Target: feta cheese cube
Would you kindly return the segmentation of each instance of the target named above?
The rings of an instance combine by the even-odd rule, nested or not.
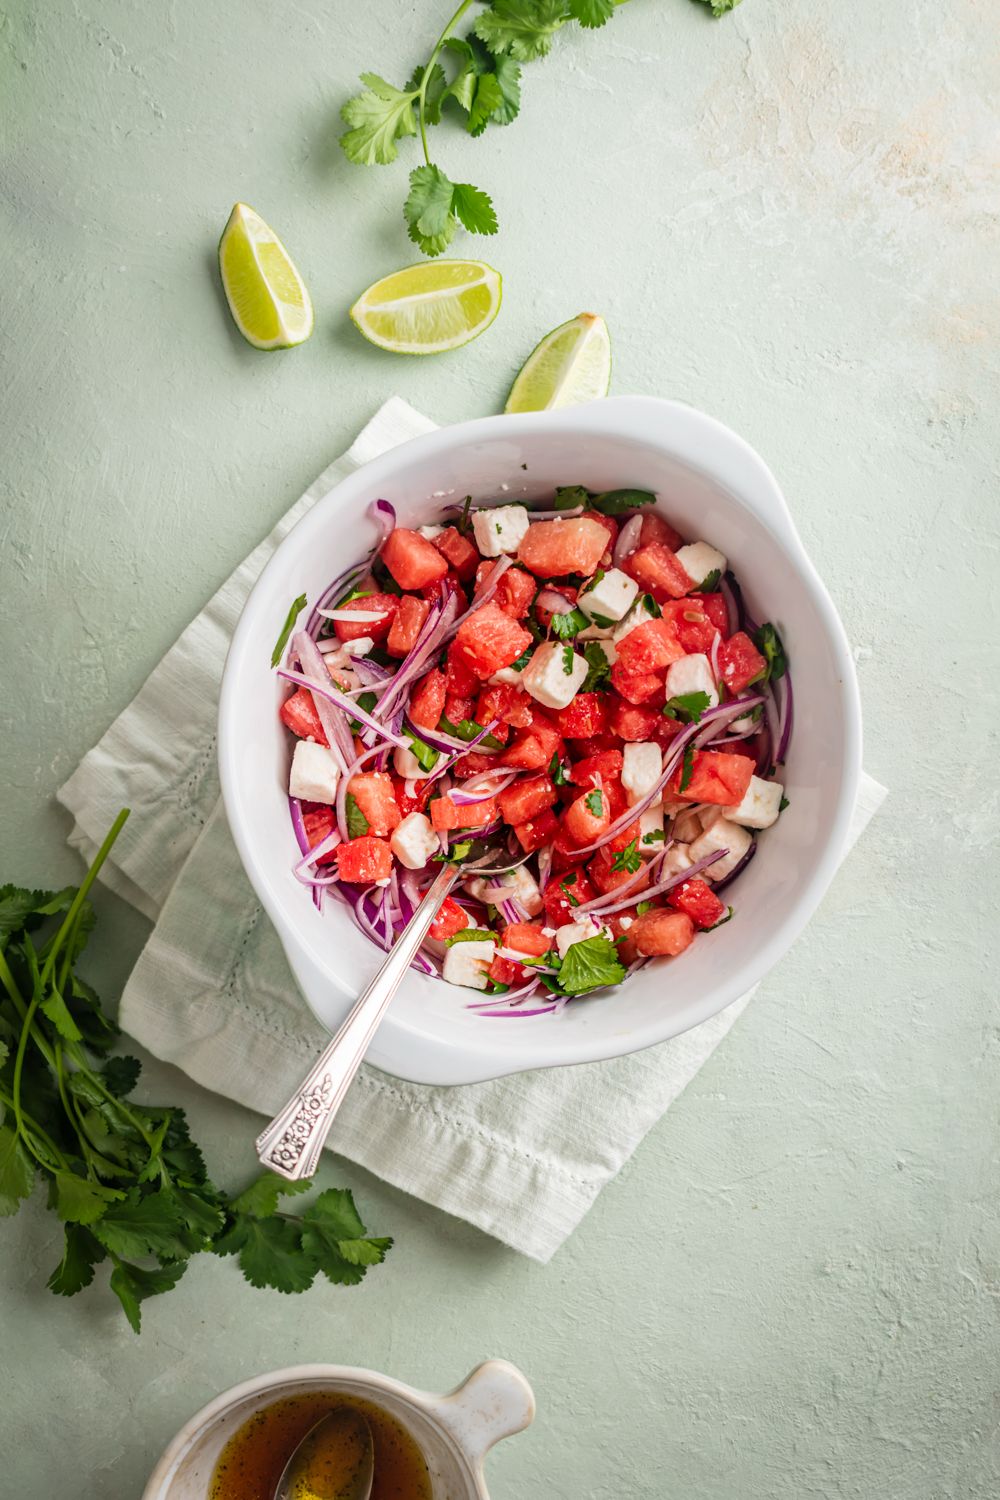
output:
[[[433,768],[429,770],[423,769],[410,747],[397,746],[394,751],[393,760],[395,771],[405,779],[414,781],[427,778],[433,774]]]
[[[656,617],[656,605],[651,605],[650,596],[642,594],[635,601],[624,617],[612,631],[612,639],[616,642],[620,642],[626,635],[639,626]]]
[[[433,854],[439,852],[440,843],[428,817],[423,812],[415,811],[407,815],[393,831],[390,840],[390,846],[393,854],[401,864],[410,869],[423,869]]]
[[[675,842],[665,853],[660,872],[662,878],[682,873],[689,869],[693,862],[688,845],[684,843]]]
[[[727,569],[727,559],[721,552],[704,542],[698,542],[681,547],[676,554],[676,558],[696,586],[702,585],[711,573],[718,571],[720,575]]]
[[[494,673],[488,680],[490,684],[507,684],[517,686],[521,685],[523,669],[516,669],[513,665],[501,669]]]
[[[475,511],[472,518],[475,540],[480,553],[485,557],[497,557],[504,554],[515,554],[529,527],[529,517],[526,508],[520,505],[508,505]]]
[[[684,809],[675,815],[671,829],[672,836],[677,840],[688,843],[697,838],[704,829],[697,808],[689,804]]]
[[[623,748],[623,768],[621,780],[631,806],[652,790],[663,770],[663,758],[660,746],[654,742],[627,742]]]
[[[701,872],[700,878],[709,881],[722,879],[736,868],[748,850],[752,841],[746,829],[719,816],[691,843],[689,851],[693,861],[697,861],[721,849],[728,849],[728,853]]]
[[[746,793],[738,807],[722,809],[723,817],[730,822],[749,828],[762,829],[772,826],[777,820],[784,791],[783,785],[773,781],[766,781],[754,775],[751,779]]]
[[[295,746],[289,780],[289,795],[299,799],[332,805],[335,801],[339,776],[339,768],[330,749],[311,740],[299,740]]]
[[[496,945],[493,941],[481,940],[470,940],[451,944],[446,948],[443,967],[443,978],[452,984],[485,991],[488,981],[487,971],[495,956]]]
[[[440,524],[421,525],[418,529],[418,533],[427,540],[432,540],[443,533],[446,528]]]
[[[696,692],[703,692],[708,696],[710,708],[716,706],[719,701],[717,685],[708,656],[702,653],[694,653],[683,657],[673,663],[668,667],[666,675],[666,696],[668,700],[673,697]]]
[[[542,910],[543,900],[537,883],[531,873],[524,867],[491,878],[475,877],[464,881],[465,888],[471,896],[485,904],[498,906],[503,899],[515,899],[522,905],[529,917],[535,916]]]
[[[644,811],[639,818],[640,830],[638,852],[645,857],[652,857],[661,852],[664,846],[664,811],[662,803],[655,803]]]
[[[592,619],[599,616],[603,622],[618,622],[625,616],[638,595],[638,583],[618,568],[610,568],[599,575],[594,583],[578,596],[579,608]]]
[[[375,643],[373,638],[366,636],[362,636],[344,643],[344,649],[347,655],[354,658],[366,656],[373,648]]]
[[[555,942],[560,958],[564,958],[569,948],[576,943],[600,935],[611,936],[610,929],[599,925],[588,916],[559,927],[556,931]]]
[[[584,657],[576,653],[568,643],[552,641],[541,644],[535,651],[521,675],[521,684],[534,699],[546,707],[559,710],[568,706],[585,680],[589,669]]]

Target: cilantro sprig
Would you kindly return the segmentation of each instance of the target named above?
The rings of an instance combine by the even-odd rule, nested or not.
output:
[[[602,934],[570,944],[559,968],[557,982],[563,994],[576,995],[622,982],[626,972],[618,957],[614,942]]]
[[[752,635],[753,643],[764,657],[768,665],[755,681],[763,682],[771,680],[778,680],[785,675],[788,665],[786,652],[778,632],[770,622],[765,622]]]
[[[689,693],[676,695],[670,698],[663,707],[662,713],[673,720],[687,724],[699,723],[704,712],[710,707],[711,701],[708,693],[701,691],[694,691]]]
[[[291,605],[277,640],[271,656],[271,668],[277,668],[288,642],[297,619],[307,602],[307,596],[303,593],[296,598]]]
[[[298,1215],[285,1212],[280,1200],[310,1190],[311,1182],[292,1183],[268,1172],[235,1197],[214,1185],[181,1110],[132,1100],[141,1067],[135,1058],[109,1055],[119,1033],[76,966],[96,922],[88,893],[129,814],[120,813],[80,886],[51,891],[0,886],[0,1217],[16,1214],[41,1180],[63,1229],[63,1253],[47,1284],[55,1295],[74,1296],[94,1281],[99,1265],[109,1268],[109,1283],[134,1331],[140,1332],[143,1302],[173,1289],[197,1254],[233,1255],[250,1284],[289,1293],[306,1290],[320,1273],[336,1284],[353,1285],[386,1256],[392,1240],[369,1236],[347,1190],[324,1191]]]
[[[623,849],[614,854],[611,868],[613,872],[623,871],[634,874],[640,867],[642,860],[638,852],[638,837],[628,843]],[[643,841],[648,842],[648,838]]]
[[[565,613],[554,613],[551,618],[550,627],[556,637],[563,640],[571,639],[589,626],[591,622],[581,609],[576,607]]]
[[[479,9],[468,35],[455,34],[477,0],[461,0],[436,40],[427,59],[401,89],[376,72],[361,73],[363,91],[345,102],[340,113],[347,128],[339,142],[349,160],[363,166],[389,165],[397,159],[399,142],[418,136],[424,161],[411,171],[404,215],[410,237],[429,257],[443,253],[460,228],[488,237],[498,231],[497,215],[489,193],[470,183],[454,182],[432,157],[428,132],[450,114],[476,139],[492,126],[508,126],[520,113],[522,65],[548,56],[557,33],[574,21],[587,30],[600,28],[610,20],[621,0],[494,0]],[[716,15],[738,0],[710,0]]]

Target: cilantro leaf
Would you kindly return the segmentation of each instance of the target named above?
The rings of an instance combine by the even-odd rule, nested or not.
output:
[[[473,941],[481,942],[488,941],[495,941],[494,934],[487,929],[481,929],[473,927],[469,927],[460,930],[445,939],[446,946],[450,947],[458,943]]]
[[[580,631],[588,627],[591,622],[579,607],[575,607],[571,610],[562,614],[556,613],[551,616],[550,627],[554,635],[560,639],[569,639],[576,636]]]
[[[501,125],[510,124],[519,113],[521,101],[520,83],[521,79],[521,70],[517,62],[510,56],[500,55],[492,58],[494,73],[500,92],[500,102],[493,113],[492,122]]]
[[[307,596],[303,593],[298,596],[291,605],[271,655],[271,667],[276,668],[280,661],[298,617],[307,602]]]
[[[238,1264],[248,1282],[258,1288],[267,1287],[286,1294],[304,1291],[312,1285],[317,1268],[314,1258],[303,1250],[301,1231],[297,1223],[272,1217],[263,1219],[250,1218],[245,1221],[245,1238],[238,1252]]]
[[[5,1125],[0,1127],[0,1216],[10,1216],[17,1212],[21,1202],[29,1197],[33,1189],[35,1177],[35,1170],[32,1160],[14,1130]]]
[[[574,486],[563,486],[555,488],[554,503],[554,508],[561,510],[566,509],[575,509],[582,506],[586,507],[591,504],[591,494],[585,487],[576,485]]]
[[[565,675],[572,675],[574,670],[575,653],[571,645],[567,645],[563,647],[562,656],[562,669]]]
[[[603,814],[603,799],[601,790],[596,788],[585,796],[585,805],[594,817],[601,817]]]
[[[666,836],[664,830],[659,829],[651,831],[643,836],[642,841],[644,846],[651,845],[665,841]]]
[[[416,123],[412,107],[416,92],[402,92],[375,73],[363,73],[360,80],[366,85],[365,91],[346,102],[341,109],[341,117],[350,128],[340,138],[341,147],[351,161],[361,165],[389,164],[397,158],[395,142],[402,137],[416,135]]]
[[[311,1184],[308,1180],[290,1181],[275,1173],[265,1172],[231,1202],[230,1207],[236,1214],[246,1214],[258,1217],[268,1217],[276,1213],[280,1198],[300,1194],[309,1190]]]
[[[404,214],[408,227],[409,236],[428,256],[435,256],[443,252],[453,238],[456,228],[456,220],[452,210],[455,186],[440,168],[431,164],[424,164],[410,172],[410,191],[404,206]]]
[[[528,645],[524,651],[514,662],[510,664],[510,669],[521,672],[526,667],[531,658],[534,648],[534,643]]]
[[[428,771],[433,769],[437,762],[440,752],[428,745],[410,730],[405,730],[407,737],[410,741],[412,752],[422,770]]]
[[[580,994],[599,988],[620,983],[625,977],[625,969],[618,958],[617,951],[613,942],[602,934],[569,945],[559,970],[559,984],[563,992],[569,994]]]
[[[721,570],[717,568],[708,573],[696,589],[695,592],[708,593],[713,592],[716,588],[719,582],[721,574]]]
[[[392,1244],[392,1239],[369,1237],[355,1207],[352,1196],[348,1191],[332,1189],[321,1194],[302,1216],[302,1243],[304,1252],[313,1258],[328,1280],[337,1284],[355,1284],[362,1279],[368,1266],[381,1263]]]
[[[95,1273],[94,1268],[106,1258],[106,1251],[87,1229],[77,1224],[66,1224],[64,1248],[61,1262],[48,1279],[47,1286],[55,1295],[68,1296],[74,1295],[92,1283]]]
[[[504,103],[499,81],[494,73],[486,73],[476,79],[467,108],[468,112],[467,131],[476,138],[484,132],[497,110]]]
[[[497,55],[507,54],[519,61],[529,61],[546,56],[551,49],[553,36],[568,19],[565,0],[492,0],[491,8],[478,17],[474,27],[475,34]]]
[[[788,665],[787,657],[781,639],[771,622],[765,622],[752,636],[754,644],[767,661],[767,669],[756,681],[778,680],[785,675]]]
[[[453,186],[452,208],[456,217],[469,232],[485,235],[497,234],[498,222],[492,201],[487,193],[471,184],[459,183]],[[480,84],[481,89],[489,80],[485,77]]]
[[[779,812],[784,811],[790,804],[789,799],[783,795],[780,800],[779,805]]]
[[[610,680],[611,664],[599,641],[588,641],[583,644],[583,654],[589,668],[587,676],[583,683],[581,691],[586,693],[601,690],[607,687]]]
[[[620,851],[615,854],[612,861],[612,871],[626,871],[632,874],[640,868],[642,861],[637,849],[638,838],[632,840]]]
[[[719,18],[735,9],[735,8],[742,0],[698,0],[698,2],[710,7],[713,17]]]
[[[169,1260],[182,1259],[195,1249],[185,1231],[184,1220],[176,1203],[166,1193],[150,1193],[140,1197],[136,1191],[127,1200],[110,1205],[93,1225],[94,1236],[113,1254],[123,1256],[157,1255]]]
[[[0,887],[0,953],[4,950],[8,939],[20,932],[34,930],[46,915],[52,915],[67,910],[76,892],[71,886],[58,892],[22,889],[9,884]]]
[[[558,752],[554,752],[548,769],[548,773],[551,779],[556,786],[564,786],[570,784],[570,779],[564,770],[563,765],[560,759]]]
[[[682,763],[682,769],[678,789],[682,795],[690,784],[693,775],[695,754],[693,744],[689,744],[684,748]]]
[[[352,839],[367,835],[370,830],[370,823],[362,811],[354,795],[348,792],[346,796],[346,818],[348,837]]]
[[[633,489],[619,489],[595,495],[591,502],[593,508],[606,515],[615,516],[648,505],[655,505],[656,495],[650,492]]]
[[[669,699],[662,710],[663,714],[672,719],[687,724],[699,723],[703,714],[710,706],[711,701],[709,694],[703,691],[695,691],[690,693],[675,695]]]
[[[119,1300],[134,1332],[138,1334],[141,1329],[141,1316],[140,1305],[143,1301],[172,1289],[187,1269],[187,1261],[178,1261],[149,1270],[125,1261],[118,1261],[109,1279],[111,1288]]]
[[[110,1205],[126,1198],[124,1192],[78,1175],[71,1170],[57,1170],[53,1175],[56,1209],[59,1218],[66,1223],[92,1224],[99,1220]]]
[[[483,732],[485,726],[472,719],[464,719],[455,724],[442,715],[439,724],[442,731],[466,742],[470,742]],[[502,748],[501,742],[492,734],[486,734],[479,742],[475,749],[490,750],[498,750]]]
[[[613,16],[615,8],[615,0],[566,0],[567,7],[571,15],[582,26],[589,29],[601,27]]]
[[[105,1085],[113,1095],[119,1098],[127,1096],[135,1087],[141,1072],[141,1063],[135,1058],[124,1054],[109,1058],[102,1070],[101,1076]]]

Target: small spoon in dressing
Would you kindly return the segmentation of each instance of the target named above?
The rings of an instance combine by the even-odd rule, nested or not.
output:
[[[313,1426],[292,1453],[280,1477],[274,1493],[274,1500],[370,1500],[374,1474],[374,1451],[372,1433],[368,1422],[362,1413],[350,1407],[344,1407],[329,1414]]]

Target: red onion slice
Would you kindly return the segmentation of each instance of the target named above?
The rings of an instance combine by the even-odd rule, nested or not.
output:
[[[621,528],[615,543],[613,551],[613,560],[614,566],[620,568],[629,555],[638,547],[643,518],[641,514],[637,514],[630,517]]]

